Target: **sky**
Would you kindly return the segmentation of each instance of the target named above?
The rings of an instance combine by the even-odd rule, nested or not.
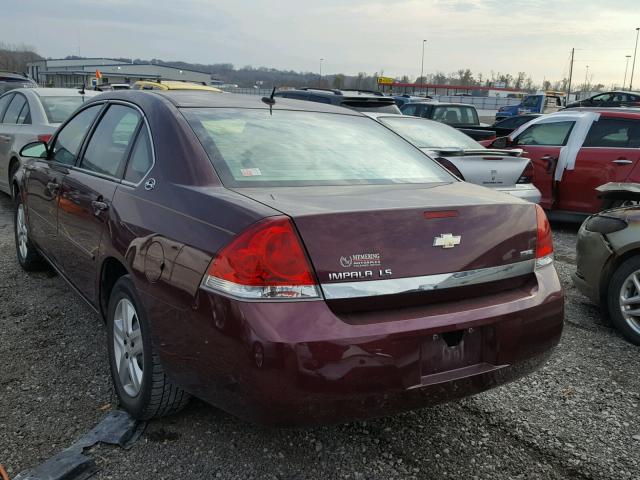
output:
[[[636,38],[635,28],[640,26],[639,0],[439,0],[210,0],[100,0],[96,2],[72,0],[3,0],[11,4],[0,16],[0,42],[32,45],[41,56],[56,58],[74,54],[89,57],[119,57],[186,61],[200,63],[231,63],[238,67],[247,65],[316,72],[323,57],[323,73],[383,72],[389,76],[419,76],[423,39],[427,40],[424,59],[424,73],[450,73],[466,67],[486,78],[493,72],[510,73],[527,72],[537,84],[545,80],[558,80],[568,75],[570,50],[575,46],[574,82],[584,82],[588,64],[589,83],[623,84],[626,55],[633,55]]]

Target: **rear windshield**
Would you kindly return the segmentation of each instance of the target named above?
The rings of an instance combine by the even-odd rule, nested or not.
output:
[[[452,125],[476,125],[480,123],[475,108],[463,106],[435,106],[432,117],[436,121]]]
[[[380,117],[379,120],[384,124],[418,147],[425,148],[441,149],[446,148],[474,149],[485,148],[465,134],[454,128],[444,124],[414,117],[406,117]]]
[[[349,115],[275,110],[272,115],[264,109],[202,109],[193,108],[181,110],[208,153],[225,185],[238,187],[372,184],[410,184],[452,182],[453,178],[432,160],[401,138],[369,118]]]
[[[80,94],[75,96],[45,96],[39,97],[44,108],[49,123],[63,123],[83,102],[83,98]]]

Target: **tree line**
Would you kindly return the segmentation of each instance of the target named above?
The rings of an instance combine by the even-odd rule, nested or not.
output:
[[[340,73],[320,76],[318,72],[301,72],[264,67],[245,66],[237,68],[231,63],[206,64],[177,61],[166,61],[159,59],[146,60],[137,58],[113,58],[128,63],[149,63],[205,72],[223,83],[236,84],[240,87],[249,87],[258,86],[263,88],[280,87],[315,87],[345,89],[378,90],[377,78],[385,75],[383,71],[370,73],[360,72],[354,76]],[[554,81],[546,80],[541,84],[536,84],[527,72],[507,73],[491,71],[489,75],[474,73],[468,68],[449,73],[440,72],[430,73],[421,77],[400,76],[393,79],[401,83],[418,83],[457,86],[475,86],[492,87],[498,85],[525,91],[534,91],[540,89],[566,91],[568,86],[568,78]],[[27,63],[43,59],[36,53],[34,48],[27,45],[14,45],[0,42],[0,70],[20,72],[27,72]],[[571,90],[584,89],[599,91],[606,87],[602,84],[594,84],[581,85],[575,82]],[[66,59],[83,59],[78,56],[67,56]]]

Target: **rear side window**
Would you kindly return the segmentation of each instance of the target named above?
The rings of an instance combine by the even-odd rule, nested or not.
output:
[[[52,96],[43,96],[39,98],[45,111],[49,123],[62,123],[78,108],[83,104],[83,97],[79,94],[75,96],[54,97]]]
[[[2,123],[13,124],[19,123],[20,115],[26,103],[26,100],[24,96],[19,94],[16,94],[6,110]]]
[[[90,139],[80,166],[85,169],[101,174],[119,178],[123,172],[127,154],[141,117],[136,110],[122,105],[111,105],[98,124]]]
[[[585,147],[622,148],[640,148],[640,121],[626,119],[608,118],[600,118],[598,121],[593,123],[585,141],[583,145]]]
[[[543,123],[532,125],[519,135],[515,142],[519,145],[562,146],[566,145],[570,133],[575,123],[574,121],[561,121],[563,122]]]
[[[85,136],[103,105],[94,105],[82,111],[66,124],[60,131],[56,139],[52,149],[52,160],[70,166],[75,164],[77,157],[79,148]]]
[[[124,180],[134,183],[137,183],[141,181],[152,166],[153,160],[148,130],[143,126],[137,138],[130,157],[125,174]]]

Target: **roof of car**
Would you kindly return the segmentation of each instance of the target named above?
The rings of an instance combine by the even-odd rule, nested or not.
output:
[[[276,93],[281,95],[290,92],[299,92],[312,93],[318,95],[324,95],[330,97],[343,97],[347,98],[360,97],[380,99],[384,99],[390,102],[394,102],[393,97],[386,96],[381,92],[371,90],[353,89],[324,89],[320,88],[304,87],[305,88],[281,90]]]
[[[14,80],[31,82],[35,82],[25,74],[20,73],[16,72],[12,72],[0,71],[0,81],[10,80]]]
[[[229,93],[220,94],[208,91],[188,90],[153,90],[149,91],[135,90],[117,90],[119,91],[101,93],[103,99],[113,99],[128,100],[133,102],[154,96],[166,99],[179,108],[236,108],[269,109],[269,105],[258,95],[249,95]],[[361,116],[361,114],[353,110],[333,105],[278,97],[274,97],[273,110],[289,110],[337,113],[355,116]]]
[[[602,107],[577,107],[557,112],[557,113],[573,111],[580,112],[595,112],[607,117],[640,118],[640,108],[626,107],[608,107],[610,108]]]
[[[20,92],[36,94],[41,97],[59,97],[81,95],[80,89],[74,88],[63,88],[25,87],[9,90],[4,94]],[[101,94],[102,92],[86,89],[84,93],[85,96],[90,97]]]
[[[221,93],[223,91],[213,86],[190,82],[180,81],[164,80],[160,82],[144,80],[134,82],[134,86],[140,86],[142,90],[146,86],[164,90],[200,90]]]

